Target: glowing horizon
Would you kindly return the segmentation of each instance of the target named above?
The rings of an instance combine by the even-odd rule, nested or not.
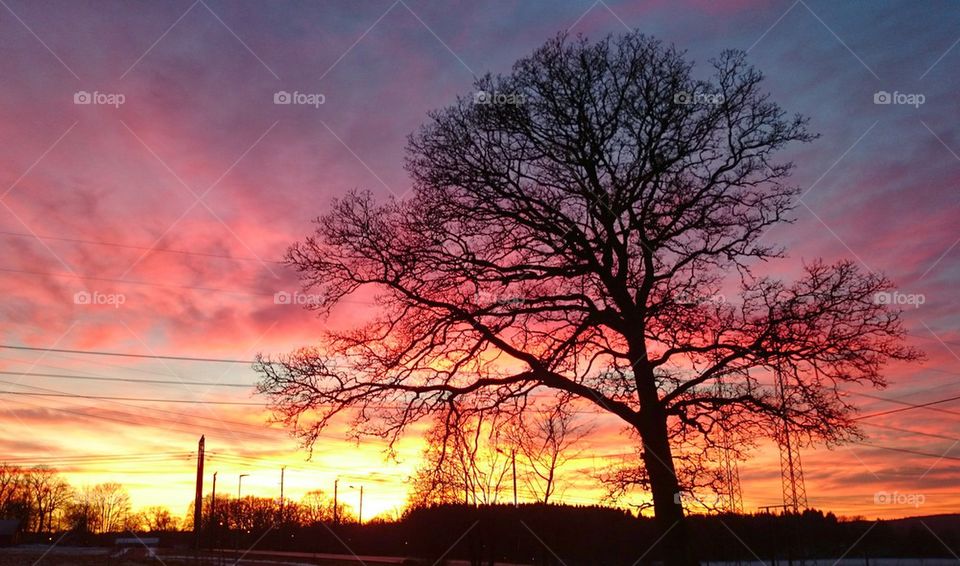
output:
[[[819,141],[787,152],[797,165],[793,181],[804,191],[793,224],[772,229],[768,238],[787,247],[790,257],[766,268],[789,280],[805,258],[850,259],[894,279],[902,300],[911,343],[926,351],[925,363],[889,367],[887,391],[856,390],[862,415],[960,396],[960,302],[958,296],[960,128],[942,117],[954,115],[960,59],[946,16],[903,4],[926,31],[893,46],[884,8],[740,0],[736,2],[558,3],[548,12],[520,1],[497,6],[461,5],[456,14],[424,2],[371,2],[359,6],[192,3],[188,1],[95,12],[67,2],[8,2],[15,16],[0,20],[5,54],[0,60],[0,134],[6,142],[0,167],[1,321],[0,343],[42,351],[0,349],[0,463],[46,464],[61,469],[74,487],[117,480],[129,488],[134,508],[163,504],[181,518],[193,497],[196,441],[207,436],[206,494],[214,471],[219,472],[217,491],[235,495],[237,474],[246,473],[243,494],[279,498],[279,469],[286,464],[286,498],[297,499],[313,488],[330,492],[337,477],[364,484],[364,519],[390,513],[406,504],[407,482],[422,453],[421,426],[399,444],[397,462],[385,459],[380,441],[350,442],[343,421],[326,432],[311,460],[281,426],[270,426],[249,365],[43,352],[45,348],[242,360],[314,344],[324,328],[350,326],[370,304],[365,297],[339,306],[329,320],[319,320],[299,304],[297,275],[279,262],[287,246],[312,232],[311,221],[351,188],[365,188],[382,199],[403,197],[411,186],[402,164],[405,136],[425,121],[428,111],[471,93],[473,74],[508,71],[511,64],[562,29],[596,38],[634,25],[689,52],[700,68],[724,48],[750,49],[749,60],[767,75],[765,86],[786,110],[810,116]],[[866,441],[834,448],[805,448],[802,454],[810,506],[840,515],[891,518],[960,510],[960,442],[956,424],[960,401],[863,420]],[[555,500],[575,504],[600,503],[604,492],[590,473],[636,448],[615,419],[598,416],[598,428],[577,464],[563,473],[567,487]],[[781,501],[778,454],[774,444],[764,441],[739,468],[747,511]],[[873,102],[882,93],[924,93],[923,104]],[[324,96],[290,104],[274,103],[278,92]],[[888,503],[876,500],[883,494],[923,495]],[[129,460],[88,457],[106,454],[144,455]],[[340,498],[355,507],[357,494],[347,488]],[[134,398],[178,400],[147,403]]]

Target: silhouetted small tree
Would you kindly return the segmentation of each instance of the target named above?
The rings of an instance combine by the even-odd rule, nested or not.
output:
[[[143,510],[142,515],[142,522],[144,527],[151,532],[167,532],[177,530],[179,525],[179,519],[173,515],[167,506],[150,506]]]
[[[0,519],[19,519],[24,526],[29,525],[32,510],[31,499],[28,487],[27,474],[23,468],[14,465],[0,464]]]
[[[514,456],[519,459],[521,481],[540,502],[548,504],[561,485],[560,476],[562,468],[581,454],[583,442],[595,429],[587,423],[578,420],[573,395],[563,392],[557,397],[550,396],[542,401],[543,408],[537,407],[520,414],[512,427],[508,429],[508,436]]]
[[[471,412],[464,414],[454,408],[437,416],[425,436],[426,442],[422,463],[412,479],[409,503],[414,506],[420,506],[445,503],[461,503],[472,505],[497,503],[511,464],[507,451],[514,449],[500,429],[509,424]]]
[[[348,517],[349,511],[343,502],[338,502],[339,513],[334,513],[334,502],[331,496],[322,490],[317,489],[306,492],[299,502],[300,513],[299,514],[301,524],[306,526],[317,525],[324,523],[331,523],[336,519]]]
[[[25,487],[31,506],[30,516],[35,532],[45,532],[54,530],[54,517],[58,517],[65,509],[73,495],[73,491],[68,482],[54,469],[47,466],[36,466],[26,471],[25,482]]]

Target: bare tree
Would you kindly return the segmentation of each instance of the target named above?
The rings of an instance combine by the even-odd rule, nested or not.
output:
[[[177,530],[179,521],[170,511],[168,507],[164,506],[152,506],[143,510],[144,520],[147,529],[151,532],[164,532]]]
[[[455,406],[437,416],[426,435],[427,446],[424,451],[422,464],[415,475],[411,485],[410,502],[414,507],[443,503],[461,503],[472,505],[496,503],[501,495],[505,479],[510,470],[510,459],[501,446],[505,443],[500,431],[500,423],[481,414],[463,414]]]
[[[96,523],[95,524],[94,532],[106,533],[119,531],[123,530],[126,524],[127,518],[131,511],[131,506],[129,492],[118,482],[107,482],[95,485],[90,491],[90,497]]]
[[[29,518],[30,502],[27,486],[27,475],[23,469],[18,466],[0,464],[0,518],[16,518],[22,520]]]
[[[337,506],[339,507],[338,513],[334,513],[334,501],[325,491],[318,489],[306,492],[299,502],[300,510],[300,523],[304,525],[318,525],[322,523],[332,523],[336,517],[339,519],[348,517],[350,513],[350,509],[344,502],[338,502]]]
[[[26,484],[32,506],[31,519],[34,525],[35,532],[44,532],[53,530],[53,518],[64,510],[72,495],[72,490],[64,478],[54,469],[44,466],[36,466],[27,472]]]
[[[93,489],[89,486],[84,486],[75,491],[65,511],[66,524],[70,530],[81,533],[85,533],[96,532],[98,524],[93,502]]]
[[[126,514],[123,520],[120,530],[133,533],[144,532],[151,532],[153,529],[146,511],[144,510],[135,512],[131,511]],[[176,530],[173,528],[169,528],[166,530]]]
[[[640,437],[643,480],[649,487],[668,565],[695,564],[678,494],[681,490],[673,447],[696,436],[709,442],[720,411],[745,437],[773,433],[771,421],[785,418],[803,436],[837,443],[856,434],[852,405],[840,388],[847,383],[883,386],[882,368],[888,360],[913,360],[918,354],[902,345],[900,314],[873,299],[891,286],[883,276],[863,273],[851,262],[805,264],[792,284],[759,274],[755,266],[781,258],[784,251],[760,239],[770,227],[787,220],[798,190],[786,182],[793,164],[777,161],[776,154],[790,143],[811,141],[804,117],[789,117],[761,88],[762,77],[739,52],[725,52],[712,62],[712,78],[697,80],[683,54],[639,33],[593,42],[559,36],[516,64],[509,75],[479,78],[476,93],[430,115],[430,121],[409,139],[407,167],[415,183],[410,198],[378,204],[369,194],[355,192],[338,201],[318,222],[316,233],[290,249],[287,259],[321,300],[311,306],[323,315],[362,288],[377,288],[378,315],[350,331],[328,333],[320,345],[259,361],[260,390],[270,396],[274,411],[310,446],[331,420],[348,411],[357,433],[397,439],[411,422],[447,410],[452,402],[473,413],[506,411],[543,387],[569,393],[620,419]],[[774,387],[773,372],[784,377],[784,395]],[[721,395],[713,385],[721,378],[728,385]]]
[[[277,520],[279,508],[279,501],[270,498],[246,496],[240,499],[231,499],[229,503],[231,524],[234,529],[248,533],[261,533],[274,528],[277,524]]]
[[[569,393],[562,393],[557,397],[549,397],[543,410],[528,410],[517,419],[516,425],[508,430],[513,449],[521,458],[522,466],[528,473],[524,474],[524,480],[531,493],[543,503],[547,504],[558,489],[558,472],[567,464],[578,457],[584,451],[580,447],[585,439],[594,431],[593,427],[577,420],[576,409],[572,402],[573,398]]]

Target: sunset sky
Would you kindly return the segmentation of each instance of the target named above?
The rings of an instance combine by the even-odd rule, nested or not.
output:
[[[797,166],[793,180],[803,191],[792,223],[764,236],[787,247],[790,257],[769,267],[789,278],[806,258],[853,259],[870,271],[886,273],[913,304],[904,305],[910,343],[926,353],[924,363],[889,367],[887,391],[858,390],[864,415],[960,396],[960,3],[703,0],[517,2],[333,1],[60,2],[0,0],[0,344],[33,349],[0,348],[0,462],[55,465],[77,486],[115,480],[129,487],[135,506],[167,504],[180,515],[192,498],[196,442],[202,433],[207,439],[207,481],[218,470],[218,489],[235,495],[238,474],[245,474],[243,494],[277,497],[281,466],[287,465],[287,494],[294,499],[315,488],[331,491],[338,476],[343,500],[354,505],[363,484],[365,518],[401,508],[422,447],[416,430],[400,445],[396,461],[385,459],[382,442],[350,443],[342,424],[328,430],[310,460],[279,425],[270,425],[248,361],[258,353],[279,353],[314,342],[324,327],[347,327],[362,304],[345,304],[325,322],[296,305],[275,303],[275,294],[299,290],[295,274],[279,262],[287,246],[310,233],[311,223],[337,196],[357,187],[401,198],[411,186],[402,164],[406,136],[426,120],[426,113],[471,92],[473,76],[509,71],[511,64],[563,29],[595,38],[636,28],[686,49],[699,68],[726,48],[743,49],[767,78],[765,87],[786,110],[809,116],[817,142],[787,150]],[[803,450],[810,505],[847,516],[886,517],[953,512],[960,509],[960,400],[863,420],[864,443]],[[560,500],[592,504],[603,494],[592,473],[634,449],[615,419],[583,414],[598,427],[584,453],[564,472],[570,483]],[[776,446],[764,443],[740,468],[746,510],[781,502]],[[276,92],[324,95],[319,106],[273,104]],[[922,495],[922,505],[874,503],[876,492]],[[209,361],[54,352],[49,349],[229,360]],[[894,104],[874,104],[877,92],[890,92]],[[109,104],[74,104],[85,93]]]

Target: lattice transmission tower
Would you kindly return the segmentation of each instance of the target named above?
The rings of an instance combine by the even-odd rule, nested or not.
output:
[[[794,436],[788,419],[784,416],[779,424],[776,439],[779,446],[783,502],[785,511],[790,511],[797,513],[807,508],[807,497],[799,449],[799,445]],[[776,371],[776,385],[782,406],[786,406],[787,398],[785,380],[781,372]]]
[[[742,493],[739,475],[737,453],[734,449],[735,437],[733,433],[728,411],[722,406],[719,411],[720,431],[719,447],[720,451],[720,484],[717,490],[719,498],[718,509],[722,512],[738,514],[743,512]],[[727,388],[722,380],[718,380],[716,385],[717,389],[717,396],[722,399],[726,397]]]

